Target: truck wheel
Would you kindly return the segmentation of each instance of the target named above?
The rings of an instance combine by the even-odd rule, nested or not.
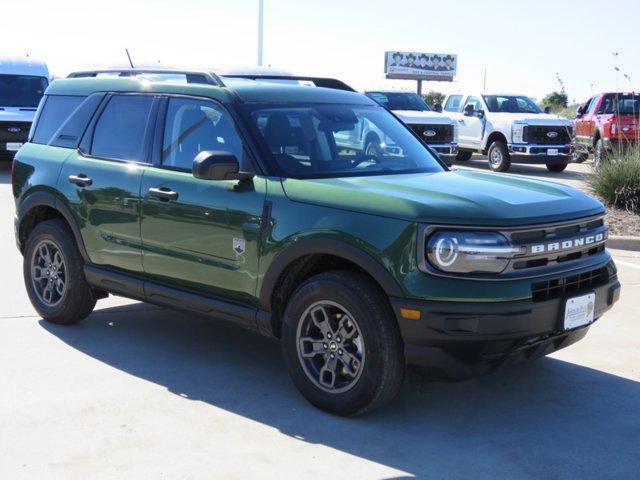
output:
[[[565,170],[567,166],[566,162],[565,164],[546,164],[547,169],[551,172],[561,172]]]
[[[23,271],[26,289],[32,304],[40,316],[48,322],[59,324],[71,324],[76,323],[87,317],[92,312],[96,302],[89,285],[86,281],[82,266],[82,260],[76,246],[71,232],[66,224],[60,220],[47,220],[38,224],[29,235],[25,245],[23,261]]]
[[[494,141],[490,146],[488,152],[489,165],[492,170],[498,172],[505,172],[509,170],[511,162],[510,161],[510,157],[506,146],[504,142],[500,141]]]
[[[380,142],[379,138],[375,135],[370,135],[365,142],[365,147],[364,152],[365,156],[381,157],[382,153],[380,146]]]
[[[396,396],[402,384],[405,369],[402,340],[393,312],[384,299],[384,293],[367,277],[362,274],[348,271],[337,271],[316,275],[305,282],[295,291],[287,305],[283,320],[282,345],[285,361],[294,383],[307,400],[320,409],[330,413],[347,416],[361,414],[386,404]]]
[[[607,160],[607,152],[603,142],[601,138],[599,138],[596,143],[594,151],[594,164],[597,168],[599,166]]]
[[[473,153],[469,151],[467,151],[459,150],[455,158],[456,161],[460,162],[464,162],[469,161],[472,157]]]

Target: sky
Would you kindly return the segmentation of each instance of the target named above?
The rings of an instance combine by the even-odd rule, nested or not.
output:
[[[296,74],[337,77],[360,90],[380,88],[415,89],[415,82],[384,79],[384,52],[389,50],[454,53],[458,55],[458,73],[454,82],[425,82],[423,89],[449,93],[482,90],[486,71],[486,91],[523,93],[538,99],[560,87],[556,75],[561,77],[570,101],[582,102],[599,91],[640,89],[640,54],[638,25],[640,0],[591,1],[543,0],[524,2],[513,0],[385,0],[264,0],[264,63]],[[125,66],[127,47],[135,64],[208,69],[224,69],[257,65],[257,38],[258,0],[114,0],[97,2],[92,0],[22,0],[5,2],[2,8],[3,24],[0,33],[0,56],[30,56],[46,60],[53,75],[64,76],[74,70],[92,67]]]

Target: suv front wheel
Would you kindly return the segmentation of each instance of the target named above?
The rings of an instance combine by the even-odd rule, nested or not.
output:
[[[91,313],[96,303],[90,287],[86,281],[82,267],[82,261],[69,228],[62,220],[47,220],[37,225],[29,235],[26,241],[23,260],[23,271],[25,284],[31,303],[42,318],[49,322],[59,324],[71,324],[79,322]]]
[[[492,170],[498,172],[506,172],[510,167],[510,158],[507,147],[505,143],[501,141],[494,141],[490,146],[488,150],[488,154],[489,165]]]
[[[398,327],[390,307],[384,300],[384,293],[367,277],[356,272],[339,271],[320,274],[309,279],[295,291],[288,304],[283,319],[282,344],[285,360],[294,383],[304,396],[315,406],[330,413],[342,415],[356,415],[380,407],[394,398],[399,390],[404,377],[403,346]]]

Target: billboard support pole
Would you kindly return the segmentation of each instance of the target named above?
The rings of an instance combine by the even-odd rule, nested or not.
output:
[[[422,80],[417,80],[417,94],[421,96],[422,96]]]

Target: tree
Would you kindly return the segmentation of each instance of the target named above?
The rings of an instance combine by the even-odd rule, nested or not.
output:
[[[562,110],[568,106],[568,97],[566,93],[562,91],[561,92],[555,91],[545,96],[542,101],[542,107],[550,107],[552,111],[557,112]]]
[[[443,93],[432,90],[427,93],[423,95],[423,97],[425,101],[428,105],[432,107],[436,104],[441,104],[444,100],[445,96]]]

